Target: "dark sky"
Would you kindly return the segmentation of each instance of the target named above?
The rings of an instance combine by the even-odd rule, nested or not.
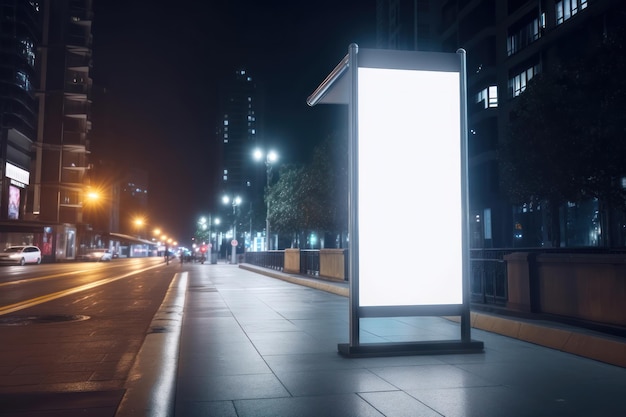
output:
[[[177,232],[182,240],[190,239],[198,216],[206,214],[219,198],[208,185],[216,170],[213,165],[218,84],[240,67],[246,67],[257,82],[264,86],[267,97],[263,136],[278,148],[283,162],[301,162],[312,146],[330,132],[337,121],[337,109],[332,106],[307,107],[305,100],[347,53],[349,44],[354,42],[363,47],[373,47],[375,36],[375,0],[319,0],[312,2],[286,1],[223,0],[168,1],[160,0],[96,0],[94,8],[94,80],[93,129],[92,150],[95,159],[113,160],[146,169],[150,176],[151,223]]]

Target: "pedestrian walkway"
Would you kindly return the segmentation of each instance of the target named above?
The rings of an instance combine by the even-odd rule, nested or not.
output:
[[[471,417],[560,416],[577,417],[626,415],[626,368],[616,366],[479,329],[472,329],[472,338],[484,342],[485,353],[468,354],[362,358],[346,358],[337,354],[337,345],[348,341],[349,330],[348,299],[342,294],[344,283],[337,284],[335,293],[304,285],[296,285],[232,265],[196,265],[189,267],[175,384],[174,414],[178,417],[211,416],[228,417],[279,416],[339,416],[424,416]],[[454,339],[459,335],[458,323],[445,318],[431,317],[361,319],[362,343]]]

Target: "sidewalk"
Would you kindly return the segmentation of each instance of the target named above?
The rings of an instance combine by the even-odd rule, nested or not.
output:
[[[188,280],[175,379],[175,401],[168,410],[151,409],[149,413],[135,415],[216,416],[224,417],[279,416],[445,416],[449,417],[554,416],[626,415],[626,369],[524,341],[518,338],[543,339],[555,345],[566,332],[581,345],[597,335],[579,335],[571,329],[561,329],[503,319],[476,313],[473,318],[475,325],[492,326],[490,332],[474,328],[471,337],[485,343],[485,353],[462,355],[442,355],[366,358],[344,358],[337,353],[337,344],[348,342],[348,302],[345,283],[334,283],[267,271],[272,278],[250,270],[253,266],[215,265],[194,265],[188,268]],[[362,342],[458,339],[458,323],[445,318],[427,317],[361,319]],[[626,346],[621,340],[611,340],[617,353]],[[497,334],[502,329],[518,339]]]

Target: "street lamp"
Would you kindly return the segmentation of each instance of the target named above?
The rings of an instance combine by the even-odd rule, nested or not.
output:
[[[254,152],[254,157],[257,161],[261,161],[265,156],[266,176],[266,193],[269,193],[271,183],[272,175],[272,164],[278,160],[278,155],[275,151],[271,150],[265,154],[262,150],[257,148]],[[272,250],[271,249],[270,216],[270,202],[269,198],[266,198],[266,241],[265,243],[266,247],[266,251]]]
[[[234,217],[233,224],[233,240],[231,243],[232,248],[231,257],[231,263],[236,264],[236,250],[238,243],[236,239],[237,235],[236,234],[237,212],[237,206],[241,205],[242,199],[238,196],[232,198],[232,199],[227,196],[223,196],[223,204],[232,204]]]
[[[206,236],[208,241],[209,246],[210,262],[213,263],[213,254],[217,249],[216,244],[214,247],[213,240],[213,236],[212,225],[220,225],[220,218],[213,218],[209,214],[208,219],[204,216],[199,219],[198,223],[199,229],[203,232],[207,232]],[[205,237],[204,233],[202,233],[203,237]],[[206,242],[202,242],[203,244]]]

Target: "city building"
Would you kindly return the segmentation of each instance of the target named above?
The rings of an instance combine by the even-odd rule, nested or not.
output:
[[[379,47],[400,47],[411,49],[415,46],[414,33],[428,34],[438,41],[440,52],[455,52],[459,47],[467,50],[468,106],[469,130],[469,186],[473,247],[493,247],[550,246],[550,240],[541,229],[541,207],[513,206],[508,203],[500,187],[497,153],[500,140],[507,135],[514,99],[524,92],[528,82],[537,74],[550,71],[565,59],[577,58],[585,49],[580,46],[592,39],[600,39],[612,31],[624,27],[626,18],[623,2],[611,0],[483,0],[413,1],[379,1],[377,11]],[[561,229],[576,228],[576,238],[565,233],[561,246],[598,246],[597,232],[597,201],[572,203],[562,208],[564,215],[561,221]],[[438,29],[433,33],[432,24],[420,31],[420,6],[429,10]],[[581,204],[596,205],[575,219],[567,219],[568,210]],[[531,234],[542,238],[532,241],[525,238]],[[426,49],[435,50],[432,43],[425,42]],[[414,31],[408,30],[412,16]],[[408,14],[409,18],[396,16],[397,13]],[[417,13],[411,6],[417,5]],[[392,16],[385,20],[382,16]]]
[[[25,220],[28,188],[32,178],[30,172],[32,144],[36,141],[37,119],[37,103],[35,92],[37,84],[35,56],[41,29],[39,22],[39,7],[37,2],[10,0],[0,0],[0,10],[2,17],[0,21],[0,182],[0,221],[10,221],[8,225]]]
[[[0,23],[1,55],[0,126],[2,187],[0,195],[0,245],[4,246],[17,243],[28,243],[40,246],[45,261],[76,258],[81,233],[88,235],[90,228],[83,220],[83,208],[87,203],[85,190],[89,182],[89,133],[91,129],[91,91],[92,41],[91,26],[93,17],[91,0],[1,0],[2,19]]]
[[[234,221],[238,222],[239,252],[246,245],[250,246],[251,236],[263,230],[265,215],[265,205],[263,199],[264,187],[266,183],[265,168],[264,164],[254,159],[254,150],[258,147],[263,147],[262,125],[263,97],[262,88],[247,69],[237,69],[232,76],[222,82],[219,93],[219,113],[217,131],[217,139],[220,151],[219,175],[220,183],[217,188],[219,198],[226,197],[241,197],[241,204],[236,207],[219,203],[219,210],[228,221],[223,223],[224,227],[230,227]],[[230,242],[231,236],[226,243]]]
[[[246,69],[239,69],[234,72],[234,77],[227,80],[222,84],[219,94],[219,116],[217,134],[221,149],[221,164],[220,168],[221,188],[224,192],[232,194],[245,194],[250,186],[254,173],[252,155],[252,151],[258,143],[259,134],[258,109],[258,98],[257,83]]]
[[[32,211],[34,219],[58,225],[55,259],[74,258],[76,254],[78,226],[83,224],[83,206],[85,202],[85,186],[88,182],[87,174],[89,167],[89,133],[91,129],[91,96],[92,38],[91,27],[93,16],[91,0],[48,0],[42,2],[42,24],[44,29],[39,47],[39,123],[35,149],[34,180],[32,186]]]

